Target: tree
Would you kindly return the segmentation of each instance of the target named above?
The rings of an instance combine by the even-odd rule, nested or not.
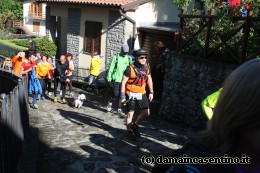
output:
[[[2,14],[6,12],[12,12],[12,13],[20,15],[23,14],[23,3],[21,2],[19,2],[15,0],[0,0],[0,14]]]
[[[11,30],[12,26],[12,21],[15,20],[21,20],[22,18],[23,8],[23,4],[22,2],[18,2],[15,0],[0,0],[0,30],[6,31]]]

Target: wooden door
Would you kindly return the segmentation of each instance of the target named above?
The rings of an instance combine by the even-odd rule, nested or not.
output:
[[[40,22],[33,22],[33,32],[35,32],[39,33],[40,31]]]

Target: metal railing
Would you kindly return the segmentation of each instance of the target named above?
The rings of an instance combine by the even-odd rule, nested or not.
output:
[[[0,172],[3,173],[7,172],[10,173],[15,173],[16,171],[20,156],[22,152],[25,132],[29,125],[28,99],[28,79],[20,77],[14,74],[1,69],[0,70],[0,84],[1,82],[0,89]]]

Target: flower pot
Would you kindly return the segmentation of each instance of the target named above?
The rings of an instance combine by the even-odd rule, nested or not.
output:
[[[212,7],[209,11],[210,16],[211,15],[214,15],[215,11],[214,7],[213,9]]]
[[[248,10],[248,11],[247,15],[250,16],[254,15],[253,14],[253,10]]]

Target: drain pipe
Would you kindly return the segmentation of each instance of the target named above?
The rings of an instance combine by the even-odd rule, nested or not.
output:
[[[134,50],[134,46],[135,40],[137,36],[136,31],[136,24],[135,20],[134,20],[125,14],[126,13],[121,10],[123,9],[119,9],[120,14],[125,17],[125,19],[132,23],[133,25],[133,34],[132,41],[131,50],[130,48],[131,52]]]

